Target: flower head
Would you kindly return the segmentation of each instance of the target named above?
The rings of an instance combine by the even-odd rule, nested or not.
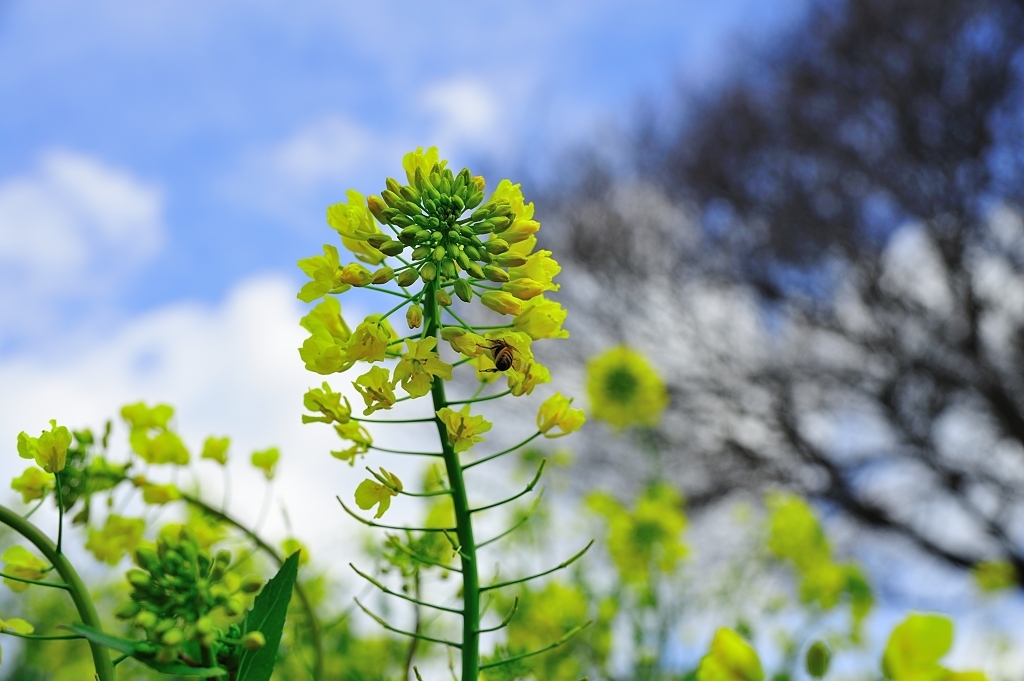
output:
[[[348,423],[351,417],[351,406],[348,400],[342,394],[333,392],[328,384],[324,382],[321,388],[310,389],[304,396],[303,401],[304,407],[311,412],[320,412],[320,416],[302,414],[302,423],[320,422],[329,424],[334,422],[341,423]]]
[[[227,453],[231,440],[227,437],[219,438],[211,436],[205,440],[201,456],[201,458],[213,460],[222,465],[226,465],[227,461]]]
[[[304,284],[297,295],[298,300],[308,303],[329,293],[343,293],[349,289],[350,285],[341,281],[340,276],[341,271],[338,252],[336,248],[325,244],[323,248],[324,255],[307,258],[298,261],[298,267],[312,280]]]
[[[130,434],[129,439],[133,449],[144,461],[153,464],[165,464],[186,465],[190,458],[188,450],[178,435],[170,431],[160,431],[153,437],[146,431],[133,429]]]
[[[420,397],[427,394],[431,387],[432,377],[436,376],[446,380],[451,380],[453,367],[441,360],[435,349],[437,342],[436,337],[429,337],[418,341],[409,338],[405,341],[408,347],[408,351],[399,362],[394,371],[394,383],[401,382],[402,387],[413,398]]]
[[[373,441],[368,431],[359,423],[355,421],[350,421],[346,423],[334,425],[336,432],[342,439],[351,442],[351,446],[344,450],[338,451],[331,451],[332,456],[343,461],[347,461],[350,465],[354,465],[356,455],[364,455],[369,449]]]
[[[43,498],[50,490],[54,488],[55,478],[53,474],[47,473],[35,466],[31,466],[24,471],[21,476],[13,479],[11,485],[12,489],[22,494],[24,504]]]
[[[512,395],[517,397],[531,394],[536,386],[551,381],[551,374],[546,367],[534,361],[525,361],[519,370],[509,371],[507,384]]]
[[[133,551],[139,546],[145,526],[145,521],[140,518],[128,518],[113,514],[109,514],[102,530],[90,529],[86,549],[92,552],[96,559],[104,562],[111,566],[117,565],[124,555]]]
[[[172,484],[167,484],[161,485],[150,483],[142,483],[142,489],[143,499],[146,504],[157,505],[162,505],[180,499],[181,495],[178,489]]]
[[[663,381],[641,354],[622,344],[590,360],[587,367],[588,378],[587,387],[591,405],[591,414],[596,418],[607,422],[620,429],[633,424],[653,426],[658,423],[662,411],[668,403],[668,393]]]
[[[369,510],[377,504],[378,508],[375,518],[380,518],[389,509],[392,497],[397,496],[403,489],[402,483],[397,476],[380,467],[380,474],[376,473],[369,469],[375,480],[367,479],[360,483],[355,492],[355,499],[358,506],[364,510]]]
[[[524,265],[509,268],[508,273],[511,280],[524,279],[531,279],[545,286],[551,286],[545,290],[558,290],[559,286],[552,283],[553,278],[559,274],[561,267],[551,256],[551,251],[541,250],[529,256]]]
[[[981,672],[952,672],[939,664],[939,660],[946,655],[952,646],[953,636],[953,622],[945,616],[927,613],[913,613],[893,629],[883,655],[882,667],[886,677],[895,681],[914,681],[957,678],[966,681],[980,681],[985,678]]]
[[[71,432],[65,426],[57,426],[56,420],[50,420],[51,427],[50,431],[43,431],[38,438],[31,437],[24,432],[19,433],[17,441],[17,451],[22,458],[32,459],[48,473],[55,473],[64,469],[67,452],[72,442]]]
[[[487,291],[480,296],[482,303],[487,307],[501,314],[519,315],[524,311],[524,303],[508,292],[504,291]]]
[[[263,471],[267,480],[272,480],[275,475],[276,466],[280,457],[279,448],[273,447],[265,450],[257,451],[253,452],[251,456],[251,462],[253,466]]]
[[[721,627],[714,636],[709,653],[701,659],[696,675],[697,681],[763,681],[764,673],[756,651],[733,630]]]
[[[528,335],[535,340],[547,338],[569,338],[569,332],[561,328],[568,314],[558,302],[546,299],[542,295],[531,299],[524,304],[523,311],[513,319],[513,328]]]
[[[385,255],[366,242],[368,238],[380,232],[367,205],[366,197],[353,189],[345,193],[349,202],[330,205],[327,210],[327,223],[341,235],[343,244],[360,260],[375,265],[384,260]]]
[[[437,415],[445,426],[448,440],[456,454],[470,449],[475,443],[485,441],[479,434],[490,430],[493,425],[481,416],[470,416],[470,406],[466,405],[459,412],[447,407],[437,411]]]
[[[541,404],[537,417],[537,427],[546,438],[555,438],[564,436],[576,431],[585,423],[586,416],[583,410],[571,408],[572,399],[565,397],[559,393],[555,393]],[[557,428],[558,432],[553,431]]]
[[[396,403],[396,397],[393,390],[393,385],[388,370],[379,366],[373,366],[364,374],[360,376],[353,382],[353,386],[362,396],[366,405],[363,415],[368,415],[379,409],[389,409]]]
[[[408,183],[411,187],[416,185],[415,171],[419,169],[423,177],[429,176],[431,170],[435,164],[446,165],[446,161],[440,160],[437,146],[431,146],[424,151],[422,147],[417,147],[415,150],[404,155],[402,161],[403,168],[406,172]]]
[[[391,328],[390,324],[378,314],[368,316],[361,324],[360,322],[348,343],[347,359],[351,361],[362,360],[369,362],[382,361],[386,356],[389,343],[397,336]]]
[[[41,580],[50,569],[49,564],[33,555],[26,549],[18,544],[7,549],[0,557],[6,564],[4,572],[9,575],[37,581]],[[11,579],[4,579],[5,584],[13,591],[20,593],[26,590],[31,584]]]
[[[487,347],[487,341],[483,336],[469,331],[460,327],[450,327],[442,327],[440,334],[442,339],[448,342],[455,351],[467,357],[477,357],[486,351]]]

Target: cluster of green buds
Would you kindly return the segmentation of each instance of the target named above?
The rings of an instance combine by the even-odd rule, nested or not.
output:
[[[182,526],[170,532],[161,532],[155,549],[144,546],[135,551],[135,562],[141,569],[128,570],[127,578],[132,587],[131,599],[118,608],[116,615],[119,619],[133,620],[134,625],[144,631],[149,642],[160,646],[156,657],[162,664],[176,659],[183,646],[194,640],[205,648],[214,648],[223,635],[209,614],[216,608],[222,608],[227,617],[238,617],[244,610],[243,594],[254,594],[262,588],[262,580],[254,576],[239,580],[226,579],[231,559],[230,551],[222,550],[213,557],[200,547],[198,537],[190,527]],[[240,641],[242,646],[251,649],[259,648],[265,642],[260,632],[252,632]]]
[[[485,185],[482,176],[473,177],[465,167],[456,175],[441,162],[434,161],[431,166],[417,165],[410,174],[411,185],[403,185],[393,178],[386,179],[386,188],[381,195],[367,197],[368,209],[379,222],[396,227],[397,239],[382,233],[371,235],[366,242],[387,256],[399,256],[408,248],[412,248],[411,265],[397,274],[396,281],[402,287],[412,286],[418,278],[427,283],[437,278],[444,282],[454,282],[454,293],[468,303],[474,292],[468,281],[460,278],[461,271],[476,279],[502,283],[510,281],[506,268],[524,265],[526,255],[509,251],[511,241],[501,238],[518,220],[510,201],[495,197],[482,206]],[[444,291],[439,290],[439,302],[451,304]],[[533,232],[528,224],[523,237]],[[483,241],[482,235],[493,235]],[[466,211],[474,211],[464,218]]]

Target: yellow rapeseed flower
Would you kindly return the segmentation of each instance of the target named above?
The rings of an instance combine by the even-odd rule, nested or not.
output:
[[[654,427],[659,422],[662,411],[669,401],[667,389],[661,378],[641,354],[622,344],[591,359],[587,366],[587,389],[590,400],[590,412],[593,417],[605,421],[618,428],[636,424]]]
[[[764,673],[756,651],[736,632],[727,628],[720,628],[716,633],[711,644],[709,653],[701,659],[696,675],[697,681],[763,681]]]
[[[181,499],[181,495],[178,489],[172,484],[167,484],[161,485],[150,483],[146,483],[142,485],[142,491],[143,499],[146,504],[157,505],[161,505]]]
[[[407,339],[408,352],[404,354],[394,370],[393,379],[396,384],[400,382],[404,390],[413,398],[420,397],[430,392],[432,377],[436,376],[451,381],[453,366],[442,361],[435,349],[437,342],[436,337],[429,337],[419,340]]]
[[[511,294],[505,291],[487,291],[480,296],[482,304],[491,309],[502,314],[520,315],[524,309],[524,303]]]
[[[448,162],[439,159],[439,152],[437,146],[431,146],[425,150],[421,147],[417,147],[415,150],[404,155],[402,161],[402,165],[406,173],[409,186],[415,187],[415,172],[418,167],[423,177],[427,177],[435,164],[439,163],[443,168]]]
[[[9,575],[38,581],[42,579],[51,568],[49,564],[38,558],[20,545],[16,545],[7,549],[0,557],[6,564],[4,572]],[[13,591],[20,593],[29,588],[30,584],[12,579],[4,579],[5,584]]]
[[[541,404],[537,417],[537,427],[546,438],[555,438],[564,436],[576,431],[584,424],[586,417],[583,410],[571,408],[572,399],[564,396],[559,393],[555,393]]]
[[[275,475],[275,471],[280,455],[279,449],[275,447],[253,452],[251,456],[251,462],[253,466],[262,470],[267,480],[273,479]]]
[[[461,327],[454,327],[448,326],[441,329],[441,338],[449,343],[454,351],[471,358],[477,357],[486,352],[488,346],[487,341],[483,336],[471,332]]]
[[[213,460],[222,465],[226,465],[227,461],[227,453],[231,440],[227,437],[219,438],[211,436],[205,440],[201,456],[201,458]]]
[[[298,267],[311,279],[301,287],[297,296],[299,300],[308,303],[329,293],[342,293],[351,287],[338,278],[341,272],[339,255],[336,247],[324,244],[323,249],[324,255],[305,258],[298,261]]]
[[[349,190],[345,193],[349,202],[333,204],[327,208],[327,223],[338,232],[345,247],[353,253],[358,259],[373,265],[379,264],[386,256],[366,242],[369,237],[380,232],[368,207],[366,198],[358,191]]]
[[[359,423],[354,420],[347,423],[335,425],[335,429],[339,437],[352,443],[348,449],[337,451],[331,451],[332,456],[343,461],[347,461],[350,465],[354,465],[355,457],[366,453],[373,441],[368,431]]]
[[[56,420],[50,420],[51,427],[50,431],[43,431],[38,438],[31,437],[24,432],[19,433],[17,440],[17,451],[22,458],[34,459],[38,465],[48,473],[55,473],[61,471],[65,466],[67,452],[72,442],[71,432],[65,426],[57,426]]]
[[[378,509],[375,518],[380,518],[390,506],[392,497],[397,496],[403,489],[402,483],[397,476],[380,467],[380,475],[372,472],[376,480],[367,479],[360,483],[355,492],[355,499],[358,506],[364,510],[370,510],[373,506],[378,505]]]
[[[111,566],[117,565],[124,555],[134,551],[140,544],[145,526],[145,521],[140,518],[128,518],[113,514],[109,514],[102,530],[90,529],[86,549],[92,552],[96,559],[104,562]]]
[[[551,251],[541,250],[529,256],[526,263],[520,266],[512,267],[508,269],[509,278],[513,281],[520,279],[531,279],[546,287],[545,290],[559,290],[559,285],[552,283],[553,278],[560,273],[561,267],[551,256]]]
[[[513,328],[528,335],[535,340],[547,338],[569,338],[569,332],[561,328],[568,314],[558,302],[546,299],[542,296],[538,296],[525,303],[522,312],[513,319]]]
[[[54,487],[55,479],[53,474],[47,473],[37,467],[33,466],[26,469],[21,476],[13,479],[11,485],[12,489],[22,494],[23,502],[27,504],[31,501],[40,499]]]
[[[954,679],[958,681],[985,681],[985,675],[980,672],[953,672],[941,666],[938,661],[946,655],[952,646],[953,636],[953,622],[945,616],[927,613],[912,613],[892,631],[883,655],[882,667],[886,677],[895,681],[932,681],[936,679]]]
[[[387,353],[387,347],[393,338],[397,338],[387,321],[382,319],[380,314],[374,314],[369,316],[361,323],[357,327],[348,343],[347,359],[351,361],[360,360],[371,362],[383,361]]]
[[[437,415],[445,426],[449,443],[453,446],[455,453],[460,453],[469,449],[476,443],[485,440],[479,434],[491,430],[492,424],[479,415],[470,416],[470,405],[465,405],[459,412],[447,407],[437,411]]]
[[[324,382],[321,388],[310,389],[304,396],[303,401],[304,407],[311,412],[320,412],[320,416],[302,414],[302,423],[320,422],[325,423],[348,423],[351,417],[351,406],[346,397],[339,393],[333,392],[328,383]]]
[[[360,376],[353,382],[353,386],[363,397],[366,407],[363,414],[368,415],[379,409],[389,409],[395,404],[396,400],[392,382],[388,370],[379,366],[373,366],[364,374]]]

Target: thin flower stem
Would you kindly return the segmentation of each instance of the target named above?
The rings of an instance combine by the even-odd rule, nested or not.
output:
[[[365,613],[386,629],[395,633],[418,639],[440,644],[459,649],[463,647],[461,644],[443,639],[436,638],[395,628],[389,624],[384,620],[365,607],[358,599],[354,599],[358,607]]]
[[[478,387],[471,398],[473,399],[477,398],[479,395],[488,384],[488,382],[484,380],[481,380]]]
[[[584,629],[592,624],[591,620],[572,629],[556,641],[542,648],[532,651],[515,655],[502,659],[487,663],[481,666],[481,671],[513,662],[522,659],[538,655],[553,649],[563,644]]]
[[[415,299],[410,297],[395,307],[383,314],[378,321],[382,321],[388,317],[395,312],[408,305],[414,302]]]
[[[222,513],[226,513],[230,503],[231,490],[229,469],[227,465],[222,465],[224,484],[224,490],[221,508]]]
[[[464,321],[450,308],[444,308],[444,311],[454,318],[462,327],[471,332],[474,331],[473,327],[468,324]],[[438,316],[438,321],[440,320],[440,316]]]
[[[403,455],[434,457],[443,457],[445,454],[438,452],[414,452],[384,448],[373,445],[368,445],[368,448],[377,451],[388,453]]]
[[[363,518],[355,513],[344,504],[340,497],[336,497],[339,503],[346,512],[355,519],[365,525],[373,527],[403,531],[436,532],[454,531],[456,528],[439,528],[417,527],[410,527],[387,525],[374,522]]]
[[[591,540],[584,548],[565,561],[554,567],[545,571],[521,578],[493,584],[481,587],[481,591],[486,591],[498,589],[536,579],[547,575],[567,567],[583,556],[593,544],[595,540]]]
[[[480,280],[470,280],[470,283],[473,287],[486,290],[490,290],[499,291],[504,290],[499,286],[489,286],[478,283],[476,283]]]
[[[450,405],[468,404],[487,401],[500,398],[511,394],[512,390],[507,390],[505,391],[494,395],[482,397],[475,397],[464,400],[454,400],[449,402]]]
[[[78,634],[58,635],[45,635],[23,634],[12,631],[8,629],[1,629],[0,634],[12,636],[28,640],[70,640],[83,639],[86,638]]]
[[[524,446],[542,434],[539,430],[538,431],[526,439],[514,446],[483,458],[469,463],[462,466],[462,469],[465,470],[494,459],[514,451]]]
[[[547,459],[542,459],[537,471],[534,477],[528,485],[520,492],[512,496],[501,501],[490,504],[482,507],[471,509],[470,513],[476,513],[492,509],[509,503],[531,492],[539,481],[543,473]]]
[[[39,499],[38,503],[34,506],[25,514],[22,517],[27,520],[41,507],[47,498],[49,493],[47,492]]]
[[[399,494],[414,497],[429,497],[450,495],[452,490],[446,489],[430,492],[418,493],[410,492],[403,490],[399,491]]]
[[[374,578],[356,568],[354,564],[349,563],[350,567],[359,575],[385,593],[425,607],[461,615],[462,611],[457,609],[426,602],[402,593],[395,592]]]
[[[538,496],[527,510],[526,514],[508,529],[492,538],[488,540],[479,543],[477,548],[482,548],[503,538],[509,535],[528,521],[538,507],[543,493],[543,487],[539,492]]]
[[[389,289],[371,285],[361,287],[362,289],[375,291],[392,295],[408,299],[409,300],[413,299],[407,294]]]
[[[59,583],[47,582],[20,577],[4,573],[0,573],[0,578],[7,579],[19,582],[46,587],[70,590],[70,588],[67,584]]]
[[[63,517],[64,513],[62,494],[62,486],[60,478],[60,471],[55,472],[55,485],[58,502],[58,535],[56,547],[56,552],[61,555],[62,552]]]
[[[434,418],[408,419],[397,419],[393,420],[377,419],[350,417],[351,420],[362,423],[383,423],[396,424],[419,423],[426,423],[433,422]]]
[[[34,545],[51,564],[68,586],[68,590],[82,623],[102,632],[102,625],[88,590],[71,564],[63,554],[59,553],[51,540],[36,526],[8,508],[0,504],[0,522],[11,528]],[[98,644],[89,642],[96,674],[97,681],[115,681],[115,673],[106,648]]]

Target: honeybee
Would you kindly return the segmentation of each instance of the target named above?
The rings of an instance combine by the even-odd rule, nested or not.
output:
[[[520,359],[517,357],[515,348],[511,344],[504,340],[500,339],[494,339],[489,341],[487,346],[478,346],[484,347],[491,353],[491,357],[495,365],[495,368],[481,370],[485,372],[503,372],[513,368],[518,369],[521,363]]]

